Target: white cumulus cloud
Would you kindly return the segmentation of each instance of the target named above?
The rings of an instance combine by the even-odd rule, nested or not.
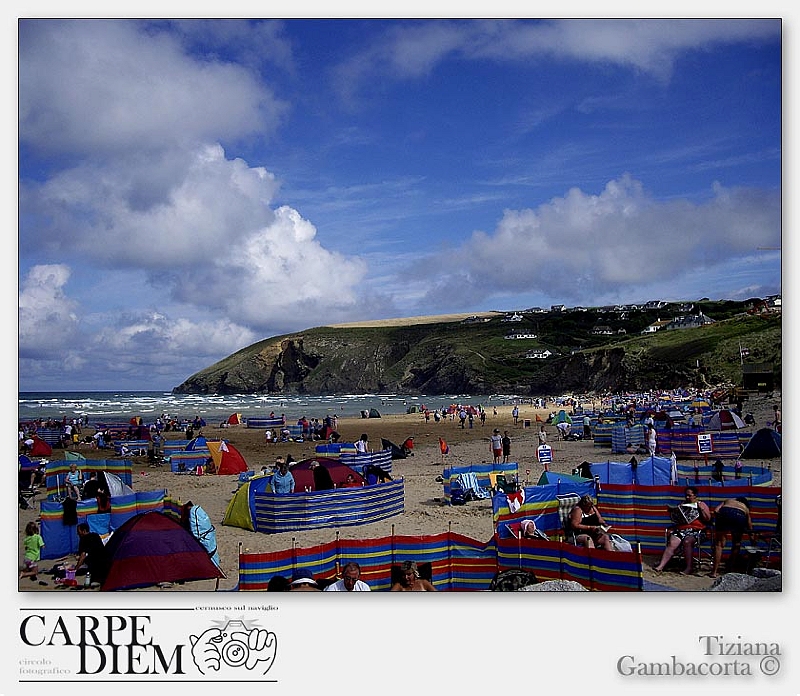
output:
[[[577,188],[534,209],[507,210],[493,232],[476,231],[461,247],[428,257],[408,270],[422,281],[436,278],[424,301],[435,305],[443,298],[464,297],[468,305],[477,296],[484,297],[512,292],[537,293],[565,300],[594,297],[600,305],[603,298],[623,296],[627,288],[658,282],[674,288],[677,296],[685,280],[721,267],[733,260],[755,255],[759,246],[779,246],[781,233],[780,193],[727,188],[717,185],[702,203],[685,200],[655,200],[640,183],[627,175],[609,182],[599,194],[589,194]]]
[[[69,346],[77,331],[79,322],[77,304],[65,295],[64,288],[70,276],[70,268],[61,264],[34,266],[21,283],[19,294],[19,348],[20,356],[29,357],[46,357],[57,358]]]

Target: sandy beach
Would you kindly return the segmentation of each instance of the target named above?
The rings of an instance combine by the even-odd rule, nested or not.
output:
[[[458,420],[426,421],[421,413],[384,416],[380,418],[339,418],[338,427],[342,442],[352,442],[367,433],[371,450],[381,449],[381,437],[400,445],[407,437],[414,437],[414,456],[393,461],[393,477],[405,479],[405,513],[383,521],[338,529],[340,539],[365,539],[391,534],[406,535],[433,534],[451,530],[478,540],[489,540],[494,532],[490,500],[472,501],[463,506],[450,506],[442,501],[442,483],[437,481],[445,465],[466,465],[492,461],[488,438],[494,428],[508,431],[512,441],[510,461],[518,462],[521,482],[534,485],[543,470],[536,457],[537,438],[536,415],[545,420],[553,409],[537,410],[529,405],[521,404],[516,426],[509,405],[488,410],[485,426],[476,419],[473,428],[460,428]],[[337,532],[334,528],[267,535],[221,524],[226,508],[239,483],[236,476],[175,474],[167,468],[151,468],[144,457],[133,457],[133,489],[138,491],[166,489],[172,498],[201,505],[214,522],[222,568],[227,577],[219,581],[219,589],[233,589],[237,583],[237,561],[240,548],[251,553],[291,548],[293,542],[299,547],[307,547],[333,540]],[[202,431],[209,440],[225,438],[241,452],[251,469],[257,471],[264,465],[271,467],[277,457],[291,455],[298,461],[314,455],[316,442],[265,444],[263,431],[239,425],[224,429],[213,423]],[[550,470],[567,473],[584,461],[619,460],[619,455],[612,456],[609,448],[595,447],[592,441],[557,441],[555,427],[547,424],[548,442],[554,450]],[[669,571],[657,576],[650,567],[658,558],[645,557],[645,579],[689,592],[709,588],[714,581],[704,575],[684,576]],[[759,428],[771,419],[773,403],[780,403],[779,395],[750,397],[743,409],[753,413]],[[58,561],[42,560],[40,578],[50,583],[44,587],[26,578],[19,581],[20,591],[60,591],[45,572]],[[167,587],[147,588],[147,591],[214,591],[215,581],[198,581]],[[38,505],[32,510],[19,510],[19,559],[21,563],[25,523],[38,517]],[[110,451],[87,449],[78,449],[88,459],[112,458]],[[781,486],[781,460],[768,460],[773,472],[773,485]],[[440,436],[448,443],[451,453],[442,456],[438,443]],[[183,439],[183,433],[166,433],[168,439]],[[63,451],[55,449],[52,459],[63,459]],[[524,427],[525,421],[531,421],[531,427]],[[310,419],[319,414],[308,413]]]

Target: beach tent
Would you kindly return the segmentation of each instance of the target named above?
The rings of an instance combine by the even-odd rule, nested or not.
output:
[[[310,465],[312,461],[317,461],[322,466],[328,470],[335,486],[339,489],[345,482],[348,475],[352,475],[355,481],[359,486],[364,485],[365,480],[362,474],[337,459],[322,457],[306,459],[291,466],[290,470],[295,480],[295,491],[304,491],[307,486],[310,490],[314,490],[314,478]]]
[[[556,415],[553,419],[552,423],[556,424],[564,422],[572,424],[572,419],[569,415],[565,410],[561,409]]]
[[[108,492],[110,497],[113,498],[124,495],[129,495],[134,493],[133,489],[124,482],[121,477],[113,473],[106,471],[98,471],[98,479],[104,479],[105,483],[105,488]]]
[[[271,492],[271,476],[254,476],[240,486],[229,502],[222,520],[222,525],[239,527],[251,531],[255,531],[255,527],[252,512],[254,504],[255,495]]]
[[[109,570],[106,578],[101,587],[103,591],[130,589],[152,586],[164,582],[178,582],[219,578],[225,577],[219,567],[212,561],[203,545],[175,519],[159,511],[136,514],[114,531],[106,545]]]
[[[542,472],[541,476],[537,482],[537,485],[542,485],[557,484],[560,482],[586,482],[592,480],[583,477],[571,474],[562,473],[547,471],[548,470]]]
[[[44,457],[51,456],[53,452],[51,445],[50,445],[37,435],[33,435],[31,439],[33,440],[33,444],[30,449],[29,455],[36,457]]]
[[[381,418],[381,415],[379,411],[375,408],[371,408],[369,411],[368,417],[371,418]]]
[[[381,444],[383,450],[390,449],[391,451],[391,459],[404,459],[408,457],[406,449],[400,447],[389,440],[381,437]]]
[[[686,419],[684,413],[678,409],[673,408],[665,411],[667,415],[672,421],[672,425],[685,423]]]
[[[64,460],[69,461],[83,462],[87,461],[85,456],[81,453],[69,451],[68,450],[64,452]]]
[[[674,424],[674,419],[670,412],[662,410],[663,411],[654,411],[651,409],[646,411],[644,415],[650,415],[653,419],[654,423],[657,428],[664,428],[671,429]]]
[[[248,466],[244,458],[238,450],[231,444],[224,440],[219,441],[208,441],[207,446],[215,465],[216,470],[216,474],[227,475],[237,475],[248,470]]]
[[[722,409],[713,413],[706,426],[707,430],[713,430],[718,431],[739,429],[747,427],[743,420],[735,413],[729,409]]]
[[[185,451],[197,451],[202,450],[209,449],[207,441],[205,437],[201,436],[197,436],[189,441],[185,448]]]
[[[217,548],[216,532],[208,514],[201,506],[196,505],[189,501],[182,507],[182,523],[198,541],[202,544],[212,561],[219,567],[220,565],[220,560]]]
[[[768,459],[782,456],[782,434],[771,428],[764,427],[756,431],[745,446],[740,456],[740,459]]]
[[[233,413],[228,417],[227,421],[226,421],[228,425],[238,425],[242,423],[242,415],[238,413]]]

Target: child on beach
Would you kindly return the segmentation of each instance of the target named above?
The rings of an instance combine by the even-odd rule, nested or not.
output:
[[[41,555],[41,550],[45,545],[39,531],[38,525],[31,520],[26,526],[25,531],[26,536],[23,543],[24,553],[24,558],[23,569],[20,574],[19,578],[28,577],[33,581],[37,581],[38,565]],[[43,582],[40,584],[47,584]]]

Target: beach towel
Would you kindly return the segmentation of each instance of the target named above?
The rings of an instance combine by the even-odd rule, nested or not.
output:
[[[471,494],[474,499],[484,499],[490,497],[489,492],[481,487],[479,483],[475,472],[465,472],[457,475],[458,482],[459,484],[466,494]]]
[[[525,488],[520,488],[519,490],[512,493],[507,493],[507,501],[510,512],[514,513],[520,509],[525,500]]]

